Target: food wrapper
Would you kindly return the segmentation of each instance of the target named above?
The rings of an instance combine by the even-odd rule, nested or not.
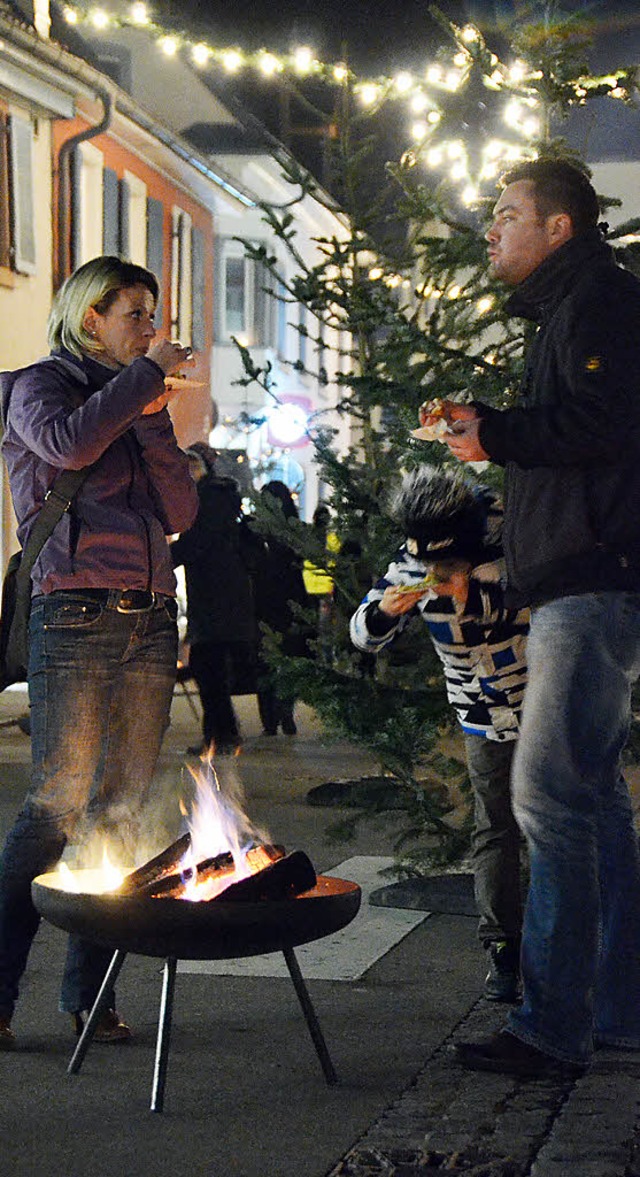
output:
[[[179,374],[173,374],[165,378],[165,386],[168,391],[174,391],[190,389],[196,389],[204,387],[204,381],[200,381],[187,377],[182,376]]]
[[[430,425],[425,425],[411,431],[411,436],[419,440],[430,441],[438,441],[444,444],[444,436],[449,433],[449,427],[447,422],[443,417]]]
[[[425,592],[439,583],[439,577],[434,573],[429,573],[421,580],[407,584],[395,585],[397,591],[402,593]]]

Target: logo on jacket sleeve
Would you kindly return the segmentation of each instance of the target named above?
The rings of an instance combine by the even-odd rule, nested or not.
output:
[[[585,371],[590,372],[596,372],[600,370],[602,366],[602,358],[599,356],[591,356],[585,362]]]

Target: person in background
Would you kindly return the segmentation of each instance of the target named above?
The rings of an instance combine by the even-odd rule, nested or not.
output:
[[[513,773],[514,810],[529,845],[531,880],[523,928],[524,1002],[499,1033],[483,1041],[458,1043],[457,1060],[468,1068],[531,1076],[582,1073],[599,1045],[640,1050],[640,852],[628,787],[620,765],[631,718],[631,687],[640,670],[640,280],[618,266],[598,227],[598,195],[583,171],[563,160],[539,159],[518,166],[504,176],[487,237],[490,270],[514,289],[506,311],[537,324],[538,332],[528,352],[518,406],[501,411],[482,404],[441,406],[450,428],[444,439],[460,461],[493,461],[505,466],[505,547],[508,601],[530,606],[529,679]]]
[[[320,549],[320,557],[325,562],[317,564],[306,558],[303,565],[303,577],[305,589],[309,597],[317,603],[317,628],[315,637],[318,655],[324,662],[330,662],[332,654],[333,644],[332,638],[334,582],[330,570],[335,563],[335,557],[340,548],[340,542],[335,532],[330,529],[331,514],[327,504],[319,503],[314,512],[311,527]]]
[[[189,364],[190,350],[175,342],[153,340],[158,284],[151,272],[115,257],[97,257],[76,270],[59,291],[50,314],[48,336],[52,355],[16,373],[3,412],[5,431],[2,445],[21,542],[23,548],[44,499],[62,469],[92,468],[34,564],[28,677],[31,712],[31,786],[0,857],[0,1050],[13,1050],[16,1040],[11,1025],[20,982],[40,919],[31,899],[31,882],[37,875],[52,870],[85,822],[127,858],[135,851],[142,805],[147,797],[170,710],[176,672],[177,641],[175,583],[166,536],[191,527],[197,511],[197,492],[171,427],[164,378]],[[77,1032],[100,987],[112,952],[71,936],[62,984],[61,1009],[70,1014]],[[95,1035],[99,1042],[127,1041],[131,1031],[116,1011],[114,993]]]
[[[510,774],[526,680],[525,651],[529,612],[505,607],[501,583],[500,508],[492,493],[444,470],[424,465],[406,475],[393,502],[393,513],[407,540],[350,620],[351,641],[359,650],[376,653],[392,642],[414,616],[422,617],[444,669],[447,693],[462,728],[468,772],[474,799],[472,846],[475,897],[479,915],[478,936],[489,958],[484,994],[492,1001],[515,1002],[519,993],[519,954],[522,919],[521,884],[521,838],[510,803]]]
[[[203,712],[203,737],[201,745],[188,749],[190,753],[204,755],[210,751],[221,754],[240,750],[242,740],[232,700],[234,667],[253,664],[255,657],[257,633],[251,583],[247,560],[247,536],[241,520],[241,500],[237,484],[232,478],[218,477],[199,449],[188,448],[186,452],[191,472],[198,488],[199,508],[195,523],[170,546],[174,567],[184,564],[187,596],[187,641],[189,645],[189,668],[198,686]]]
[[[294,615],[292,604],[308,606],[308,599],[304,584],[301,559],[289,544],[279,537],[269,534],[265,539],[255,572],[255,595],[257,619],[282,636],[282,653],[287,656],[306,656],[308,652],[307,639]],[[294,716],[295,699],[277,693],[273,673],[261,655],[259,659],[257,699],[264,735],[275,736],[279,726],[285,735],[295,735],[297,731]],[[273,508],[279,506],[285,521],[299,519],[298,511],[289,488],[281,480],[271,480],[261,490],[261,495]]]

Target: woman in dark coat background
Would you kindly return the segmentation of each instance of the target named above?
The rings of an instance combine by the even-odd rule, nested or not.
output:
[[[205,754],[212,746],[217,753],[235,752],[241,746],[241,736],[231,696],[237,667],[250,670],[255,658],[256,624],[250,577],[246,562],[248,537],[241,521],[241,497],[235,480],[218,475],[202,453],[194,448],[187,450],[192,475],[197,482],[199,509],[195,524],[171,545],[174,567],[184,564],[187,596],[187,640],[190,645],[189,668],[197,684],[203,709],[203,746],[188,749],[192,753]]]
[[[255,579],[257,619],[282,636],[282,653],[289,656],[304,656],[308,653],[306,637],[293,613],[291,601],[305,607],[310,603],[304,585],[302,558],[289,546],[279,538],[268,534],[258,564]],[[295,735],[297,730],[294,718],[294,698],[278,696],[268,665],[260,657],[258,667],[258,704],[264,735],[276,735],[279,725],[285,735]],[[272,506],[279,502],[285,520],[298,519],[298,511],[290,491],[282,481],[272,480],[261,489],[261,497]]]

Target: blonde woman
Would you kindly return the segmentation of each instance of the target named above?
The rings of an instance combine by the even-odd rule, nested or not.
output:
[[[39,921],[29,893],[33,877],[53,868],[84,823],[114,837],[126,854],[135,846],[141,804],[147,795],[168,717],[175,675],[177,648],[175,582],[166,536],[189,528],[197,512],[197,494],[167,412],[164,378],[189,362],[189,349],[165,339],[154,343],[158,283],[149,271],[114,257],[98,257],[79,268],[60,289],[49,319],[50,356],[18,372],[5,392],[3,454],[7,465],[20,542],[24,546],[45,497],[62,469],[91,469],[34,565],[28,678],[31,709],[32,769],[30,789],[0,857],[0,1049],[12,1050],[17,1042],[11,1025],[19,984]],[[60,1008],[71,1015],[78,1030],[99,989],[110,953],[70,936]],[[96,1040],[125,1042],[131,1032],[116,1012],[114,995]]]

